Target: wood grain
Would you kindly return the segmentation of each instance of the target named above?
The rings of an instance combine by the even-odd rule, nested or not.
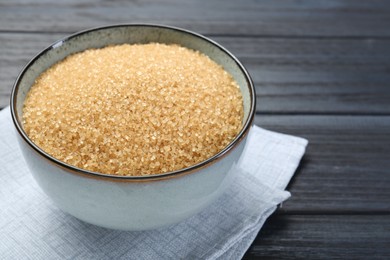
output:
[[[390,37],[390,32],[385,21],[390,18],[388,2],[379,0],[369,1],[357,0],[353,1],[343,0],[324,1],[318,2],[307,0],[290,0],[281,2],[269,0],[263,1],[225,1],[221,0],[213,1],[199,1],[195,0],[179,1],[166,0],[160,1],[102,1],[85,0],[57,1],[41,0],[37,1],[15,0],[0,1],[0,30],[7,31],[37,31],[70,32],[106,24],[135,22],[162,23],[192,29],[202,33],[232,35],[267,35],[306,36],[311,37],[315,36],[360,37]]]
[[[390,220],[389,216],[375,216],[353,215],[348,216],[338,215],[331,216],[327,215],[309,216],[294,215],[290,216],[276,214],[270,217],[243,259],[249,260],[254,259],[388,259],[390,255]]]
[[[257,108],[258,113],[321,114],[363,114],[372,113],[385,115],[390,113],[390,89],[388,85],[390,61],[387,57],[390,55],[390,39],[371,40],[309,39],[292,39],[249,37],[222,37],[212,36],[212,38],[234,53],[248,69],[255,83],[258,97]],[[0,77],[2,81],[0,88],[0,108],[8,104],[11,88],[18,74],[26,63],[37,53],[55,41],[64,37],[64,33],[53,34],[49,33],[0,33]]]
[[[270,130],[303,137],[309,139],[309,145],[300,167],[287,189],[292,192],[292,196],[279,211],[286,213],[306,213],[311,214],[315,212],[343,213],[348,214],[356,212],[363,213],[377,212],[382,213],[390,213],[390,134],[390,116],[305,116],[301,115],[291,116],[277,116],[257,115],[254,123]]]

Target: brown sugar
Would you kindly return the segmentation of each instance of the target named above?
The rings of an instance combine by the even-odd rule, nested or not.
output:
[[[231,142],[241,129],[243,116],[243,103],[241,93],[237,84],[225,70],[205,55],[180,46],[151,43],[152,44],[131,45],[127,44],[87,50],[70,56],[49,68],[37,78],[25,101],[23,112],[23,127],[30,138],[47,153],[68,164],[87,170],[108,174],[135,176],[163,173],[188,167],[205,160],[219,152]]]

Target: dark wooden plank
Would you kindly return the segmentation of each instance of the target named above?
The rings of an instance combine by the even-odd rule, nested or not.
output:
[[[19,0],[15,1],[0,1],[0,30],[69,32],[105,24],[136,22],[162,23],[189,28],[204,33],[235,35],[273,35],[296,36],[327,36],[350,37],[390,37],[389,25],[390,17],[390,5],[388,1],[382,0],[369,1],[359,0],[352,1],[344,0],[325,1],[291,0],[281,2],[269,0],[265,1],[199,1],[195,0],[179,1],[166,0],[160,1],[96,1],[89,0],[53,1],[44,0],[33,1]]]
[[[345,216],[329,216],[325,215],[315,216],[288,216],[276,214],[270,217],[260,232],[258,236],[246,254],[243,259],[354,259],[390,259],[390,216],[363,216],[359,215]]]
[[[262,113],[338,113],[359,114],[363,113],[390,114],[390,76],[389,72],[390,64],[390,40],[324,39],[292,39],[244,37],[211,37],[239,57],[250,72],[254,80],[258,96],[258,105],[257,110]],[[13,82],[24,65],[38,52],[54,41],[64,37],[65,33],[53,34],[31,33],[0,33],[0,77],[1,81],[0,90],[0,108],[8,104],[9,95]]]
[[[348,213],[390,213],[390,116],[384,116],[272,116],[258,115],[255,120],[256,124],[268,129],[280,132],[304,137],[309,140],[309,145],[300,168],[296,173],[288,188],[292,192],[292,196],[279,211],[287,214],[294,213],[303,213],[322,212],[335,213],[339,212]]]
[[[372,113],[379,114],[390,114],[390,72],[390,40],[379,40],[295,39],[244,38],[240,39],[228,38],[215,38],[239,57],[248,69],[255,83],[258,97],[257,111],[263,113],[329,113],[368,114]]]
[[[0,33],[0,83],[0,108],[2,108],[9,104],[9,99],[12,87],[18,75],[23,68],[37,53],[45,48],[55,41],[63,38],[66,34],[26,34]]]

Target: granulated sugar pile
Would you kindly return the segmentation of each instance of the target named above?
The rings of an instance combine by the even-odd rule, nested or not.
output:
[[[222,150],[238,133],[242,126],[243,110],[242,97],[238,86],[230,75],[205,55],[176,45],[168,45],[154,43],[142,45],[119,45],[106,47],[102,49],[93,49],[72,55],[47,70],[38,78],[28,94],[23,111],[24,128],[30,138],[47,153],[62,161],[80,168],[107,174],[136,176],[162,173],[181,169],[203,161]]]

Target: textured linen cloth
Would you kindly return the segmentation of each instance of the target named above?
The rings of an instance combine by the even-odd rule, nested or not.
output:
[[[273,213],[277,205],[289,198],[290,193],[284,190],[293,175],[306,148],[307,140],[300,138],[272,132],[256,127],[251,130],[247,145],[236,170],[239,171],[233,184],[220,199],[200,213],[176,225],[154,231],[134,232],[110,230],[85,223],[59,210],[42,191],[31,176],[19,150],[10,114],[9,107],[0,111],[0,259],[240,259],[251,244],[268,216]]]

